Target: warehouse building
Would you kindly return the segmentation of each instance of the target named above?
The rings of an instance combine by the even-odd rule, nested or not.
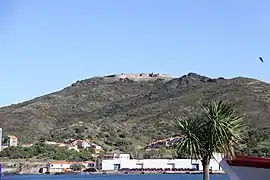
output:
[[[185,169],[202,170],[202,166],[201,161],[197,160],[185,159],[143,159],[139,160],[135,159],[130,159],[130,155],[128,154],[114,154],[112,158],[102,160],[102,170],[107,171],[115,171],[125,169],[166,169],[170,170],[175,169]],[[222,170],[220,166],[217,161],[221,160],[222,158],[220,154],[216,154],[215,159],[211,159],[210,163],[210,167],[213,171],[217,171]]]

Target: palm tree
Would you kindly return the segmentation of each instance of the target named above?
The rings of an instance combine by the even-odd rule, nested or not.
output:
[[[203,168],[203,180],[209,180],[209,170],[210,160],[213,156],[215,152],[223,153],[224,157],[231,158],[235,157],[235,148],[241,140],[241,136],[246,127],[241,118],[235,110],[233,106],[228,103],[224,101],[210,101],[202,104],[202,114],[198,116],[185,118],[176,120],[176,126],[178,130],[178,133],[184,136],[183,140],[179,142],[176,146],[177,151],[180,153],[186,153],[192,158],[201,160]]]

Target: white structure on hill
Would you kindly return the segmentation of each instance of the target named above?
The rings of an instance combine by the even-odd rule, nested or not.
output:
[[[163,169],[167,169],[167,168],[171,169],[175,168],[180,169],[191,169],[202,170],[202,165],[200,160],[182,159],[144,159],[140,160],[134,159],[130,159],[130,158],[129,154],[120,154],[116,157],[115,154],[113,159],[106,159],[102,160],[102,170],[108,171],[112,170],[129,169],[137,169],[135,168],[142,169],[140,168],[146,169],[150,168],[150,169],[154,168],[158,169],[162,168]],[[214,171],[222,170],[218,162],[222,158],[220,154],[215,154],[215,159],[211,159],[210,162],[210,168]]]

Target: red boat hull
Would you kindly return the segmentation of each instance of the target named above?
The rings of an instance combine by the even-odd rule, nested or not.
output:
[[[247,156],[236,156],[236,158],[232,160],[228,160],[224,158],[220,161],[220,165],[222,168],[230,178],[232,180],[265,180],[270,179],[270,158],[266,158]]]

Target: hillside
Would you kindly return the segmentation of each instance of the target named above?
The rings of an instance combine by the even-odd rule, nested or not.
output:
[[[117,149],[123,151],[129,150],[134,144],[139,145],[144,145],[148,142],[154,139],[163,138],[177,133],[172,125],[173,117],[178,116],[183,116],[197,111],[198,102],[204,99],[210,98],[219,99],[227,99],[237,107],[239,111],[243,113],[252,128],[262,128],[266,130],[270,129],[270,115],[269,111],[270,105],[270,85],[266,83],[253,79],[239,77],[231,79],[226,79],[222,78],[214,79],[206,77],[193,73],[177,78],[172,78],[166,75],[153,74],[125,75],[114,75],[103,77],[95,77],[77,82],[66,88],[60,91],[33,99],[22,103],[0,108],[0,124],[4,131],[18,136],[21,142],[30,142],[37,141],[42,138],[60,141],[64,139],[73,137],[82,138],[88,138],[104,146],[109,150]]]

